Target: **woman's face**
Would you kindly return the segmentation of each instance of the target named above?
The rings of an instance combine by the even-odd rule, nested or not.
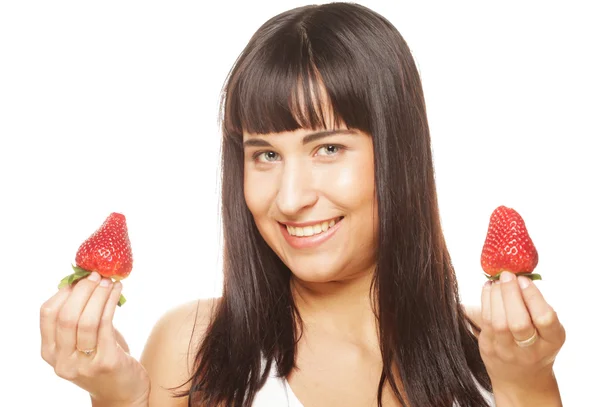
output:
[[[306,282],[328,282],[345,280],[372,271],[375,261],[375,254],[377,230],[377,209],[375,195],[373,151],[372,139],[368,134],[343,127],[333,131],[317,131],[302,129],[291,132],[264,135],[244,134],[244,190],[246,202],[258,228],[265,241],[299,279]]]

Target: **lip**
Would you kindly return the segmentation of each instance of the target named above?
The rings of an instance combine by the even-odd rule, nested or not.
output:
[[[287,243],[292,247],[296,249],[310,249],[315,248],[331,238],[338,230],[344,219],[343,217],[341,220],[337,221],[335,225],[331,227],[325,232],[319,233],[319,234],[307,237],[301,237],[293,236],[288,233],[286,225],[300,227],[303,225],[307,226],[315,224],[315,222],[309,223],[297,223],[295,224],[291,222],[283,224],[279,224],[281,232],[283,235]]]

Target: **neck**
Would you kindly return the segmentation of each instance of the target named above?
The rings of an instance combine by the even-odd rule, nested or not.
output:
[[[302,281],[292,276],[291,285],[292,295],[303,322],[303,328],[309,331],[314,330],[354,340],[358,339],[362,342],[378,343],[377,320],[370,294],[373,275],[373,269],[345,280],[323,283],[312,283]]]

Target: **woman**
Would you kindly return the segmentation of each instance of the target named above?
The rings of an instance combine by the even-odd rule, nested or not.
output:
[[[552,364],[565,339],[564,329],[534,284],[505,271],[500,282],[482,288],[482,308],[467,313],[460,303],[455,276],[440,227],[426,109],[419,76],[407,44],[387,19],[360,5],[339,3],[291,9],[267,21],[254,35],[233,68],[223,93],[222,210],[225,239],[224,286],[222,298],[183,305],[161,317],[149,338],[140,363],[128,355],[125,342],[111,325],[121,286],[92,275],[72,288],[62,289],[42,306],[43,357],[62,376],[91,393],[93,406],[414,406],[560,406],[560,396]]]

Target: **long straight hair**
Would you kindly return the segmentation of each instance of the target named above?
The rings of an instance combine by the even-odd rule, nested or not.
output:
[[[322,106],[330,106],[335,118],[334,127],[341,123],[371,135],[374,147],[376,197],[378,208],[378,245],[372,291],[377,313],[383,367],[378,388],[378,403],[381,407],[383,389],[387,382],[402,406],[451,406],[455,400],[462,407],[487,405],[475,381],[489,392],[491,385],[473,331],[480,330],[465,314],[460,304],[456,277],[441,229],[426,108],[420,77],[409,48],[401,35],[387,19],[363,6],[344,2],[293,9],[273,17],[258,29],[237,60],[228,76],[222,95],[222,216],[224,239],[224,291],[196,355],[194,373],[189,381],[189,405],[249,407],[274,366],[279,377],[285,377],[293,370],[302,323],[290,289],[291,272],[266,243],[259,232],[244,199],[243,131],[260,134],[327,127]],[[325,96],[306,97],[319,84],[325,89]]]

